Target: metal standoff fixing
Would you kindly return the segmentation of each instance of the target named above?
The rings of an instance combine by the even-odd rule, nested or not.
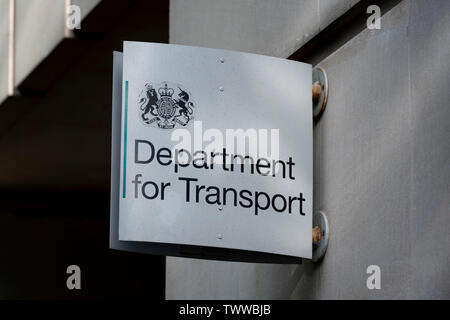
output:
[[[321,260],[324,256],[327,249],[329,238],[329,227],[327,218],[325,214],[321,211],[315,211],[313,215],[312,243],[313,248],[312,261],[317,262]]]
[[[312,79],[312,91],[313,113],[313,117],[316,118],[323,112],[326,106],[328,97],[328,83],[327,76],[325,70],[319,67],[313,68]]]

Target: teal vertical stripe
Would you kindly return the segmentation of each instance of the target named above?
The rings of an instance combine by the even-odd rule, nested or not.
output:
[[[126,196],[126,169],[127,149],[127,127],[128,107],[128,81],[126,81],[125,84],[125,102],[124,123],[124,131],[123,144],[124,148],[123,157],[123,192],[122,197],[125,198]]]

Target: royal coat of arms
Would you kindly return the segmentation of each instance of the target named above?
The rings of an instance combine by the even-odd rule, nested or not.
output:
[[[177,124],[184,127],[193,119],[194,104],[191,100],[191,94],[180,85],[167,82],[159,84],[146,83],[144,88],[139,95],[139,107],[141,120],[146,124],[151,126],[153,125],[163,129],[173,129]]]

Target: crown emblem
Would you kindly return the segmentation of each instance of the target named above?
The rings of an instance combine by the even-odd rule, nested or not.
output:
[[[163,88],[162,86],[158,91],[161,97],[167,96],[165,97],[171,97],[173,95],[174,91],[172,88],[168,88],[168,86],[166,82]]]

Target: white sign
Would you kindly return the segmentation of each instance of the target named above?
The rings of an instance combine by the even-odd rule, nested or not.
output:
[[[235,249],[307,258],[312,256],[312,127],[311,66],[303,63],[259,55],[221,50],[174,45],[133,42],[124,42],[123,56],[115,53],[113,124],[111,230],[111,247],[125,250],[146,251],[143,247],[155,248],[155,244],[171,244]],[[120,108],[120,85],[121,87],[121,115],[117,116],[114,108]],[[128,242],[141,248],[126,247]]]

